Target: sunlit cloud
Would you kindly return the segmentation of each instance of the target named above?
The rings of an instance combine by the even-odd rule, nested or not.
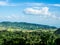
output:
[[[50,15],[49,8],[47,7],[43,7],[39,9],[29,8],[24,9],[24,12],[27,14],[38,15],[48,15],[49,16]]]
[[[54,19],[59,19],[60,21],[60,17],[58,17],[55,15],[51,13],[53,12],[49,11],[49,7],[41,7],[39,10],[39,7],[35,7],[29,8],[30,7],[24,9],[24,14],[31,15],[36,15],[42,17],[42,15],[44,19],[44,17],[47,18],[48,17]]]

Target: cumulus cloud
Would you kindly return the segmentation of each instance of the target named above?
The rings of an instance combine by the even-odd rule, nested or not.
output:
[[[43,7],[40,9],[28,8],[24,9],[24,12],[27,14],[39,15],[48,15],[49,16],[50,15],[49,8],[47,7]]]

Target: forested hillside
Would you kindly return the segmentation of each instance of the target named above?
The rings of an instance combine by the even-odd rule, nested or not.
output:
[[[30,23],[22,22],[0,22],[0,27],[11,28],[16,28],[20,29],[20,28],[29,30],[42,29],[56,29],[56,27],[47,25],[37,24]]]

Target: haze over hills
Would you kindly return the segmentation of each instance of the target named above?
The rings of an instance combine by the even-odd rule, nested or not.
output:
[[[10,28],[9,27],[13,28],[17,28],[21,29],[19,28],[31,30],[40,29],[56,29],[58,27],[46,25],[38,24],[31,23],[23,22],[0,22],[0,27]]]

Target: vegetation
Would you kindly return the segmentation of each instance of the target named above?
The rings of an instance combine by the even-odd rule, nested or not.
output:
[[[42,31],[42,30],[27,32],[30,30],[24,31],[26,32],[20,31],[12,31],[2,30],[4,31],[0,31],[0,45],[55,45],[60,44],[59,41],[60,43],[60,37],[57,36],[55,36],[59,34],[54,34],[54,30],[52,34],[52,31]]]
[[[59,41],[60,42],[60,33],[59,33],[60,28],[56,30],[56,28],[53,28],[52,27],[51,28],[50,27],[49,28],[47,27],[47,28],[41,28],[40,26],[37,26],[37,25],[33,24],[32,25],[29,25],[29,24],[26,26],[27,23],[25,23],[17,26],[16,22],[15,24],[13,23],[13,25],[11,23],[6,23],[4,22],[4,23],[0,23],[0,45],[60,45]],[[39,28],[35,28],[35,27],[39,27]],[[42,27],[44,27],[43,25]],[[24,27],[23,29],[22,27]],[[26,29],[25,27],[27,27]],[[19,28],[19,27],[21,27]],[[30,26],[30,27],[29,26]],[[15,27],[16,27],[16,28]],[[28,27],[29,27],[29,28]],[[33,28],[33,29],[32,28]],[[29,29],[29,30],[28,30]]]

